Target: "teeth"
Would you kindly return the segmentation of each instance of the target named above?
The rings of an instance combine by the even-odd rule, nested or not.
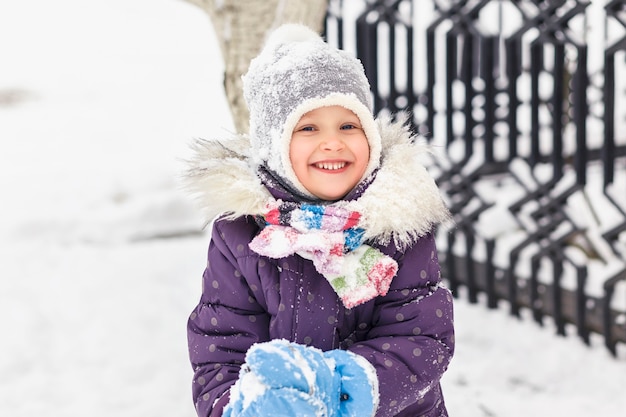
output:
[[[328,170],[335,170],[343,168],[346,164],[345,162],[324,162],[316,164],[317,168]]]

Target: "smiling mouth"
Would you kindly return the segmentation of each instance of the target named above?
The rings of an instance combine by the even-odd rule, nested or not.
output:
[[[338,170],[343,168],[348,164],[345,162],[321,162],[319,163],[314,164],[315,168],[326,170]]]

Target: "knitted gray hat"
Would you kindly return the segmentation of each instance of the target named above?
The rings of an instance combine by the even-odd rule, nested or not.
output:
[[[254,162],[266,167],[281,177],[303,194],[311,195],[298,180],[290,163],[289,150],[292,132],[299,120],[305,113],[324,106],[340,105],[354,112],[359,118],[369,143],[370,159],[362,180],[366,178],[379,166],[381,151],[381,139],[372,111],[372,98],[369,84],[360,61],[348,53],[331,46],[310,28],[299,24],[284,24],[271,33],[261,53],[251,61],[248,72],[243,77],[243,90],[250,114],[250,138]]]

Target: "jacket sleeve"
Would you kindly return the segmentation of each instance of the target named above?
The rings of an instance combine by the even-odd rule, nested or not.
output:
[[[236,381],[247,350],[254,343],[268,340],[268,316],[257,300],[261,287],[255,285],[258,275],[256,258],[251,256],[246,244],[257,230],[253,222],[244,220],[218,221],[214,223],[208,251],[207,263],[203,276],[203,287],[200,301],[189,317],[187,329],[190,360],[194,370],[192,392],[198,417],[221,416],[221,410],[228,401],[229,388]]]
[[[424,415],[442,399],[439,383],[454,353],[453,300],[450,291],[442,285],[434,237],[431,233],[417,240],[416,244],[403,253],[396,256],[400,267],[387,295],[375,300],[372,324],[363,340],[351,346],[350,350],[365,357],[375,367],[379,382],[380,403],[377,416],[394,416],[406,407],[424,402]]]

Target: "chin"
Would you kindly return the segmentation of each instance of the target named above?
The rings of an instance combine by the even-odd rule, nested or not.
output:
[[[341,199],[346,196],[348,192],[344,192],[346,193],[335,193],[331,194],[317,195],[317,197],[323,200],[328,201],[336,201]]]

